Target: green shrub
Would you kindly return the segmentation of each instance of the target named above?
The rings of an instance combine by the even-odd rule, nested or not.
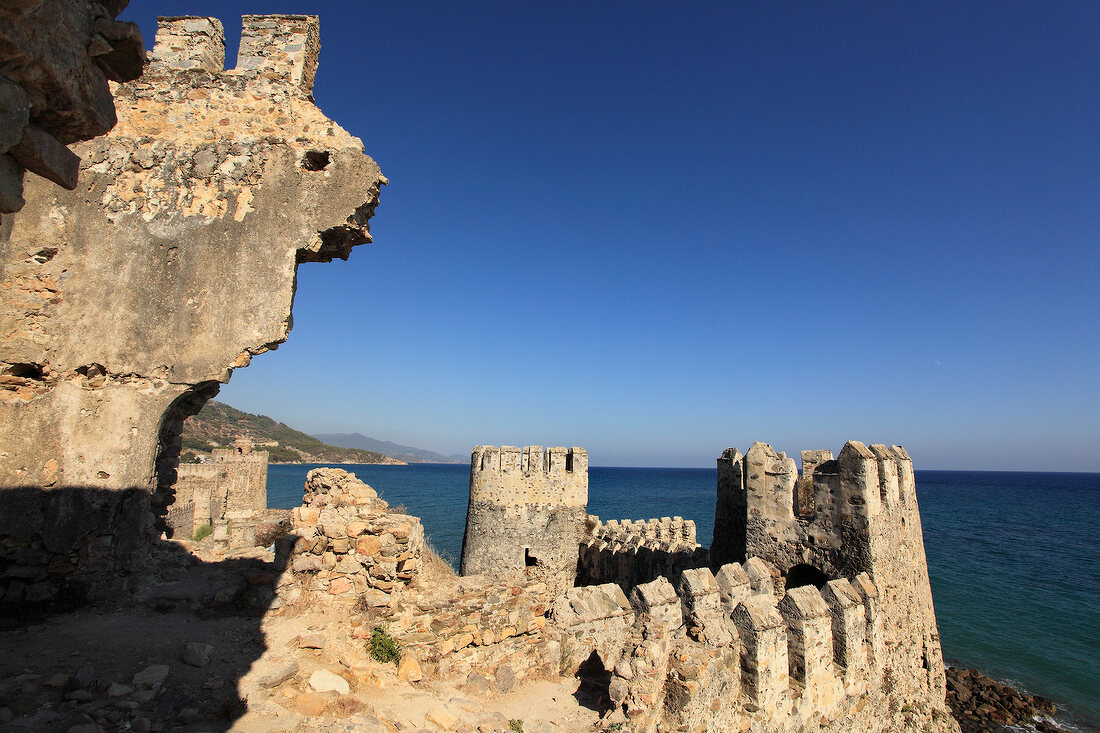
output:
[[[195,532],[192,538],[193,541],[197,542],[201,541],[213,533],[213,528],[211,524],[206,524],[199,527]]]
[[[522,720],[516,719],[511,719],[509,722],[509,730],[515,733],[523,733],[523,727]]]
[[[371,637],[368,643],[368,649],[371,657],[377,661],[383,663],[396,663],[400,660],[401,654],[399,649],[395,641],[387,632],[384,626],[380,624],[373,628]]]

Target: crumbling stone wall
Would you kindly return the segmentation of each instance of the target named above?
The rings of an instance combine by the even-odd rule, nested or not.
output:
[[[311,84],[317,65],[316,16],[245,16],[238,68],[223,71],[224,40],[219,20],[199,18],[162,18],[152,59],[141,79],[117,87],[118,123],[109,135],[73,147],[82,158],[79,189],[67,192],[39,179],[27,179],[25,209],[0,232],[0,549],[0,585],[10,550],[49,545],[51,554],[83,567],[89,542],[107,544],[118,570],[113,585],[125,584],[133,568],[122,563],[149,534],[149,497],[154,485],[171,486],[178,460],[178,426],[253,356],[278,346],[289,334],[297,264],[347,257],[352,247],[370,240],[367,224],[386,180],[359,140],[325,117],[311,100]],[[58,509],[77,504],[76,492],[88,495],[76,535],[61,541],[54,527]]]
[[[513,447],[477,446],[472,453],[469,503],[462,550],[461,571],[463,575],[486,574],[501,577],[541,579],[558,593],[573,585],[577,568],[577,551],[585,529],[588,482],[588,456],[582,448],[551,447],[544,452],[541,446]]]
[[[425,533],[418,517],[387,512],[388,506],[371,487],[356,478],[355,474],[336,468],[318,468],[308,472],[303,505],[291,510],[292,533],[276,543],[291,557],[290,570],[279,582],[280,595],[291,603],[304,592],[318,598],[333,598],[378,607],[392,607],[396,604],[403,590],[416,576],[421,566]]]
[[[678,517],[642,520],[610,520],[604,522],[598,517],[589,515],[586,524],[586,533],[581,542],[577,567],[577,585],[590,585],[615,582],[628,592],[637,585],[660,577],[677,578],[683,570],[708,564],[708,551],[696,542],[696,529],[694,521]]]
[[[9,0],[0,6],[0,215],[19,211],[24,206],[23,175],[25,169],[69,190],[76,187],[80,159],[65,146],[106,133],[115,124],[116,115],[108,80],[119,82],[135,80],[142,72],[145,53],[141,34],[136,24],[115,21],[116,16],[128,5],[127,0],[102,0],[98,2],[73,2],[69,0]]]
[[[723,565],[715,576],[707,567],[684,570],[675,586],[666,576],[635,586],[627,606],[611,599],[618,585],[581,587],[557,602],[550,622],[561,630],[563,650],[570,644],[583,655],[592,650],[610,674],[606,693],[614,707],[607,723],[625,723],[637,731],[691,730],[832,731],[957,730],[944,709],[919,698],[901,702],[879,670],[884,647],[882,605],[878,590],[868,574],[828,582],[821,590],[809,584],[777,594],[761,558],[751,558],[744,563]]]
[[[544,677],[558,674],[560,659],[560,634],[547,624],[552,598],[545,583],[537,582],[522,585],[471,578],[454,578],[444,584],[420,584],[406,590],[401,603],[392,607],[378,609],[378,616],[402,650],[403,660],[414,659],[421,674],[439,679],[464,680],[477,686],[492,685],[499,692],[506,692],[516,683],[532,677]]]

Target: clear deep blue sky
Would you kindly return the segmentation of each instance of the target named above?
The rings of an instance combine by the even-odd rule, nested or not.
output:
[[[308,12],[320,15],[322,50],[314,97],[323,111],[362,140],[390,180],[371,224],[375,243],[355,249],[349,261],[301,267],[290,340],[236,373],[220,398],[311,432],[356,432],[448,453],[463,453],[476,443],[584,445],[597,465],[709,466],[724,448],[764,440],[781,450],[841,446],[846,439],[905,444],[920,468],[1100,470],[1100,4],[1094,2],[854,3],[265,2],[136,0],[122,17],[139,22],[151,46],[157,14],[215,15],[223,19],[234,59],[241,13]]]

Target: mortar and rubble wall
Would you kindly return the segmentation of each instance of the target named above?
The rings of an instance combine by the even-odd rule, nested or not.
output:
[[[577,571],[577,551],[585,531],[588,482],[588,455],[582,448],[551,447],[544,452],[541,446],[515,447],[478,446],[472,451],[469,500],[461,560],[461,574],[466,575],[482,574],[543,580],[552,589],[559,592],[573,586]]]
[[[114,20],[127,5],[127,0],[102,0],[98,2],[73,2],[69,0],[9,0],[0,5],[0,225],[24,207],[23,174],[27,171],[70,191],[77,186],[80,158],[66,146],[107,133],[117,120],[108,80],[119,82],[132,81],[142,74],[145,52],[141,32],[136,24]]]
[[[5,217],[0,238],[0,466],[0,598],[14,604],[113,594],[132,585],[152,537],[151,494],[169,495],[176,478],[182,424],[241,366],[288,338],[297,265],[348,257],[353,246],[370,241],[367,224],[386,180],[357,139],[320,113],[310,97],[318,58],[318,21],[314,15],[245,16],[236,69],[224,70],[224,35],[218,19],[190,17],[161,18],[155,46],[143,76],[114,90],[119,122],[107,136],[72,146],[80,157],[79,186],[70,192],[35,176],[25,180],[25,207],[16,217]]]
[[[912,462],[904,448],[849,441],[835,459],[829,451],[803,451],[803,477],[799,477],[793,460],[763,443],[755,443],[743,457],[735,448],[727,449],[719,459],[714,541],[711,551],[711,568],[747,555],[760,558],[778,582],[790,592],[842,579],[868,578],[878,590],[877,613],[883,630],[868,673],[896,708],[903,705],[944,715],[945,675],[924,550]]]

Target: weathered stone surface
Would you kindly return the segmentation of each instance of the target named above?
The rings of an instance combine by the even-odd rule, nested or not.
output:
[[[419,681],[422,677],[422,672],[418,661],[415,657],[405,654],[401,659],[399,663],[397,672],[399,680],[414,682]]]
[[[163,683],[167,678],[170,672],[169,665],[150,665],[143,670],[135,674],[132,681],[132,686],[140,688],[149,688]]]
[[[317,44],[281,45],[263,34],[315,36],[315,16],[278,16],[275,23],[251,15],[245,22],[247,62],[232,71],[189,72],[154,59],[141,79],[117,87],[119,123],[109,136],[73,148],[82,159],[80,188],[69,193],[38,179],[28,179],[26,209],[3,234],[0,289],[0,482],[3,517],[20,517],[18,527],[0,520],[0,536],[35,542],[55,529],[43,517],[71,517],[83,525],[71,543],[54,538],[55,554],[76,557],[79,578],[92,563],[88,544],[75,545],[76,537],[104,538],[112,543],[102,567],[111,572],[89,586],[111,594],[133,568],[122,560],[141,557],[150,490],[160,485],[161,506],[168,503],[177,468],[180,426],[239,367],[287,338],[297,265],[347,257],[352,247],[370,240],[367,225],[385,179],[360,142],[318,111],[309,96]],[[87,494],[88,512],[55,511],[40,488]],[[161,20],[196,48],[209,43],[202,30],[188,31],[186,21]],[[63,136],[32,114],[31,122],[64,142],[75,138]],[[95,129],[102,132],[112,121],[105,117]]]
[[[460,718],[445,708],[438,707],[431,710],[425,715],[425,719],[444,730],[452,730],[458,725]]]
[[[26,169],[68,188],[75,186],[76,158],[64,145],[104,134],[115,124],[116,116],[108,80],[127,81],[137,78],[143,69],[144,47],[138,26],[113,20],[128,3],[76,3],[63,0],[38,0],[34,2],[7,2],[0,6],[0,158],[10,150]],[[0,214],[18,211],[22,206],[22,171],[0,164]]]
[[[211,655],[215,649],[212,645],[200,642],[190,642],[185,648],[182,657],[183,661],[192,666],[199,667],[203,667],[209,664],[211,660]]]
[[[262,674],[258,681],[259,686],[265,688],[270,688],[275,687],[292,678],[298,673],[299,667],[298,663],[294,661],[287,661],[278,664],[267,670]]]
[[[328,670],[322,669],[318,669],[312,673],[309,679],[309,683],[312,688],[318,692],[334,692],[347,695],[350,691],[350,685],[344,678],[337,674]]]
[[[305,717],[313,717],[321,715],[324,711],[327,705],[325,698],[318,694],[306,692],[297,696],[294,701],[294,708]]]

